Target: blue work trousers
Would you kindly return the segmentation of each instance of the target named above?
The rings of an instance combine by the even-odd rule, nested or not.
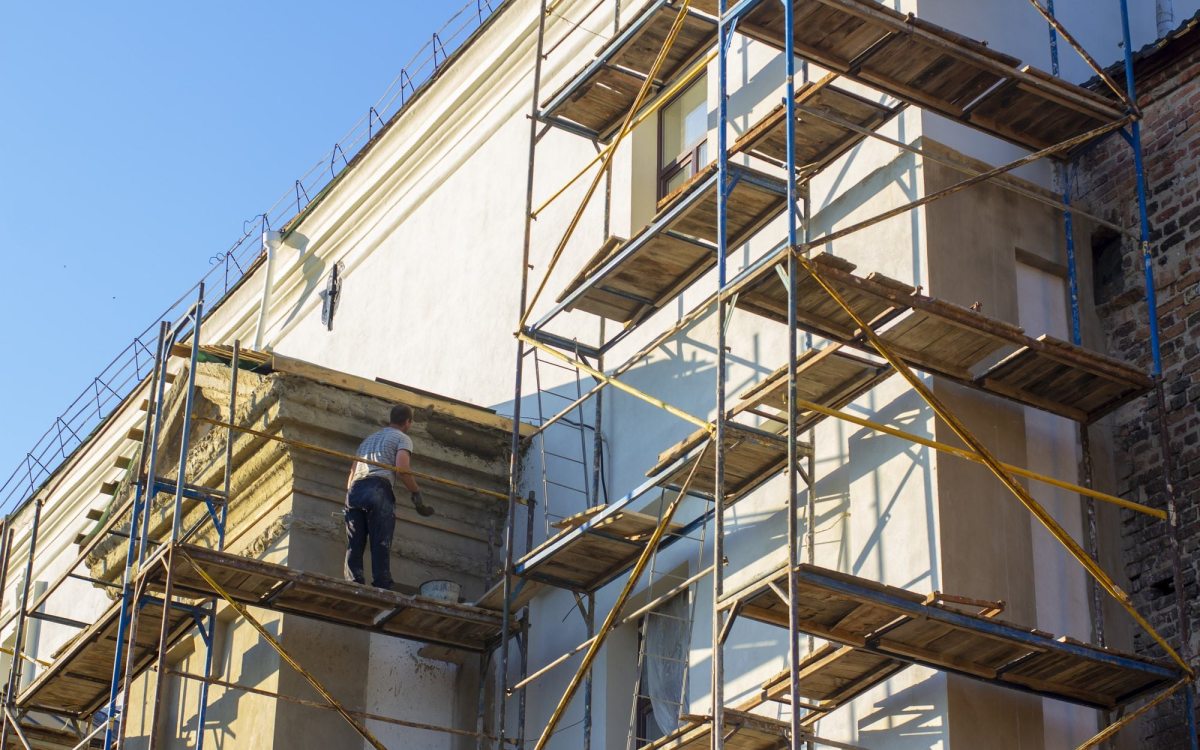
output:
[[[390,568],[390,550],[395,524],[395,501],[390,481],[385,478],[368,476],[355,481],[349,491],[344,512],[347,536],[346,566],[351,579],[358,583],[364,583],[364,551],[369,540],[373,579],[373,585],[382,588],[391,588],[393,581]]]

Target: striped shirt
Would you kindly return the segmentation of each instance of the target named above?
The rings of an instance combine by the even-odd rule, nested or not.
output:
[[[399,450],[406,450],[411,454],[413,450],[413,442],[407,434],[396,428],[388,426],[370,435],[361,443],[356,453],[356,457],[391,466],[395,465],[397,456]],[[396,477],[394,471],[356,461],[353,468],[353,477],[355,481],[367,477],[379,477],[394,483]]]

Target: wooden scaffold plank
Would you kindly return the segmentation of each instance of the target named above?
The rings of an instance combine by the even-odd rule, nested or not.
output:
[[[812,565],[797,567],[796,609],[801,630],[838,644],[899,661],[919,664],[1015,689],[1111,711],[1151,692],[1165,689],[1181,677],[1177,666],[1078,642],[993,618],[990,613],[970,614],[910,592]],[[754,582],[720,603],[725,609],[736,605],[739,616],[787,628],[788,612],[785,591],[787,572],[786,566]]]
[[[880,274],[856,275],[854,264],[823,252],[809,259],[862,319],[877,322],[877,334],[888,347],[911,367],[972,387],[1081,422],[1092,422],[1131,399],[1149,391],[1154,384],[1147,375],[1129,365],[1099,353],[1045,335],[1034,339],[1017,326],[973,310],[925,295],[912,286]],[[816,335],[874,354],[873,350],[850,316],[805,272],[801,273],[796,299],[799,327]],[[778,277],[784,260],[754,267],[733,282],[729,293],[738,295],[738,308],[781,322],[787,321],[787,294]]]
[[[1124,116],[1116,103],[1100,95],[1021,63],[1017,58],[992,50],[983,43],[870,0],[792,0],[794,11],[793,41],[798,56],[906,102],[943,115],[1033,151],[1088,132]],[[784,9],[781,3],[760,0],[743,9],[737,28],[740,33],[781,50],[785,47]],[[716,14],[716,0],[698,0],[697,8]]]
[[[540,117],[547,122],[567,125],[572,130],[605,142],[612,137],[635,102],[640,88],[653,69],[656,57],[662,48],[680,9],[680,0],[656,0],[627,23],[614,38],[598,51],[593,61],[549,97],[541,106]],[[650,95],[655,96],[671,80],[714,44],[717,30],[716,20],[710,16],[689,10],[677,37],[669,50],[657,77],[651,84]]]
[[[467,604],[445,602],[395,591],[384,590],[326,576],[304,572],[281,565],[190,545],[179,545],[184,554],[174,556],[173,587],[177,593],[209,598],[217,593],[192,565],[193,560],[239,603],[424,642],[475,651],[485,650],[500,633],[500,613]],[[165,569],[159,567],[149,571],[145,580],[149,589],[161,588],[165,580]]]

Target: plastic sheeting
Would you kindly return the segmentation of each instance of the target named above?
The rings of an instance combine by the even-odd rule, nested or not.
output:
[[[681,594],[665,602],[646,617],[644,635],[646,684],[645,693],[650,700],[655,722],[664,733],[669,733],[680,726],[680,714],[686,686],[686,668],[691,636],[691,625],[689,596]]]

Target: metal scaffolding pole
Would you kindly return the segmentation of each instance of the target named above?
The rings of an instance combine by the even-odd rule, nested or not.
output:
[[[1062,212],[1067,263],[1071,326],[1071,343],[1082,346],[1080,302],[1070,176],[1072,160],[1068,159],[1065,163],[1054,165],[1060,183],[1063,207]],[[1098,582],[1091,580],[1089,586],[1089,611],[1092,628],[1092,641],[1100,646],[1106,644],[1102,602],[1103,592]],[[1061,74],[1058,41],[1058,33],[1066,31],[1055,17],[1054,0],[1047,0],[1047,6],[1043,9],[1036,0],[1030,0],[1047,17],[1052,75],[1058,78]],[[1087,552],[1099,563],[1098,523],[1096,502],[1093,498],[1084,497]],[[1093,477],[1089,425],[1081,423],[1077,426],[1080,444],[1082,483],[1090,489],[1093,485]]]
[[[1173,462],[1163,389],[1163,371],[1156,290],[1151,247],[1147,188],[1141,134],[1140,119],[1133,119],[1126,137],[1132,150],[1135,173],[1140,230],[1140,243],[1146,296],[1160,443],[1163,461],[1163,475],[1166,493],[1169,556],[1172,570],[1178,623],[1178,637],[1184,659],[1190,663],[1193,656],[1190,646],[1191,627],[1183,578],[1180,545],[1179,517],[1174,485]],[[1127,100],[1136,107],[1137,94],[1128,0],[1119,0],[1122,28]],[[1195,683],[1191,682],[1186,686],[1187,725],[1191,750],[1200,748],[1195,709]]]
[[[13,653],[8,672],[3,700],[5,718],[0,723],[0,748],[8,748],[8,731],[10,724],[16,733],[20,731],[11,712],[16,707],[16,695],[20,682],[20,668],[25,652],[24,639],[28,613],[27,607],[32,580],[34,559],[36,552],[42,510],[44,501],[38,498],[34,505],[34,515],[31,528],[28,555],[25,568],[13,645]]]
[[[509,487],[504,547],[504,566],[502,578],[502,625],[495,696],[495,720],[493,730],[497,749],[502,748],[505,742],[509,651],[512,626],[511,619],[512,574],[515,556],[514,550],[516,515],[521,483],[520,451],[521,445],[520,421],[523,386],[522,379],[525,354],[525,341],[518,338],[516,346],[512,425],[510,448]],[[539,122],[538,118],[547,11],[547,0],[540,0],[538,8],[537,34],[529,118],[529,141],[520,282],[518,306],[518,321],[523,320],[526,314],[529,290],[529,274],[532,238],[535,162]],[[518,733],[524,735],[524,711],[520,711],[521,723]],[[533,507],[529,506],[526,511],[532,517]]]
[[[724,574],[725,444],[725,384],[727,363],[726,330],[728,303],[722,294],[717,303],[715,440],[714,451],[714,480],[713,603],[711,669],[711,750],[721,750],[724,746],[724,666],[722,638],[725,630],[725,617],[719,604],[723,595]],[[718,100],[717,145],[718,182],[717,187],[717,235],[718,295],[723,292],[727,278],[726,258],[728,250],[727,221],[729,178],[727,143],[728,87],[728,52],[735,26],[727,18],[727,0],[718,0]]]
[[[184,395],[183,420],[181,428],[170,539],[162,561],[166,566],[166,576],[163,595],[163,614],[160,625],[157,654],[156,687],[151,711],[149,749],[153,750],[165,739],[163,702],[167,687],[168,671],[166,662],[171,632],[171,621],[169,611],[173,604],[173,565],[174,547],[180,539],[183,521],[183,501],[187,479],[187,469],[196,381],[196,371],[199,359],[201,327],[204,314],[204,285],[201,283],[191,322],[191,346],[187,380]],[[156,483],[155,477],[151,476],[148,481]]]
[[[800,562],[798,544],[798,463],[797,364],[799,354],[797,338],[798,315],[797,310],[798,266],[794,252],[789,252],[787,264],[788,285],[787,294],[787,390],[787,484],[788,612],[789,726],[790,730],[789,745],[792,750],[799,750],[802,736],[799,683],[799,670],[801,646],[797,607],[797,569]],[[796,65],[793,28],[794,3],[787,1],[784,5],[785,72],[786,166],[788,233],[788,246],[794,250],[799,244],[797,215],[798,203],[796,172],[796,116],[795,85]]]
[[[209,602],[210,611],[207,620],[207,633],[203,634],[206,647],[203,680],[199,687],[197,722],[197,739],[196,750],[203,750],[209,691],[213,671],[216,625],[217,603],[215,598]],[[226,431],[226,442],[224,456],[222,503],[217,527],[218,541],[218,550],[224,550],[232,481],[232,457],[235,431],[229,427]],[[231,425],[236,423],[237,392],[241,345],[239,340],[235,340],[231,357],[230,372],[230,390],[228,420]]]
[[[143,504],[147,502],[146,486],[142,476],[145,472],[146,464],[154,449],[152,442],[161,396],[157,388],[160,378],[165,380],[163,365],[163,352],[167,349],[168,330],[169,324],[164,320],[160,325],[157,350],[148,384],[149,407],[145,416],[142,446],[134,480],[134,497],[130,507],[130,523],[126,557],[121,586],[121,608],[119,614],[109,698],[106,710],[104,744],[104,750],[111,750],[116,746],[118,738],[118,726],[115,718],[124,670],[123,657],[126,646],[126,637],[134,612],[132,605],[132,573],[135,556],[138,552],[137,538]]]

